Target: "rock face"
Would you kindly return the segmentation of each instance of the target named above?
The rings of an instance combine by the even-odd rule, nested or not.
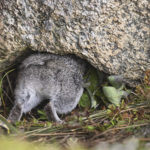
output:
[[[132,86],[134,86],[135,81],[142,78],[145,70],[150,69],[150,4],[149,0],[1,0],[0,5],[0,67],[1,69],[11,64],[12,61],[27,47],[29,47],[36,51],[41,51],[61,54],[72,53],[86,59],[94,66],[100,70],[104,71],[105,73],[123,75],[127,82]]]

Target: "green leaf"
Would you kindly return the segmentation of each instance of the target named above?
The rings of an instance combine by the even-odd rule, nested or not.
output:
[[[91,131],[95,130],[95,127],[91,125],[87,125],[85,128],[89,131]]]
[[[40,120],[47,120],[47,116],[45,112],[45,111],[38,110],[38,114],[41,116],[37,119]]]
[[[84,92],[79,102],[79,106],[85,108],[87,107],[88,109],[90,106],[90,100],[88,95],[87,92]]]
[[[90,82],[89,86],[86,87],[86,92],[84,92],[83,96],[80,101],[81,101],[79,105],[81,104],[82,107],[89,107],[89,104],[91,104],[91,108],[95,108],[97,106],[97,102],[99,98],[97,97],[100,97],[100,91],[98,86],[99,82],[99,78],[97,72],[97,70],[92,68],[90,68],[90,69],[86,75],[84,76],[85,80],[87,77],[89,84]],[[90,98],[87,98],[88,97]]]
[[[89,74],[88,72],[89,78],[90,86],[88,87],[91,92],[93,93],[97,88],[99,81],[99,80],[96,69],[90,69]]]
[[[46,116],[46,113],[44,111],[38,110],[38,112],[37,110],[38,114]]]
[[[114,105],[119,106],[121,99],[124,94],[124,91],[117,90],[117,89],[111,86],[104,86],[103,89],[104,94],[110,103],[111,102],[112,104],[116,104]]]

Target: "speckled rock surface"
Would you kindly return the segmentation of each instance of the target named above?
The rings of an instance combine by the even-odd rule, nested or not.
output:
[[[100,70],[110,74],[122,74],[128,83],[134,86],[135,81],[142,78],[145,70],[150,68],[150,0],[1,0],[0,5],[0,69],[10,64],[26,47],[30,47],[34,50],[55,53],[73,53],[88,60],[93,65]]]

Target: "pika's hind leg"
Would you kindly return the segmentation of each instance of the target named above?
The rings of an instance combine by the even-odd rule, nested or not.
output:
[[[60,123],[64,122],[59,118],[59,116],[57,114],[56,110],[52,101],[50,102],[46,105],[44,109],[47,115],[48,119],[48,120],[53,121]]]

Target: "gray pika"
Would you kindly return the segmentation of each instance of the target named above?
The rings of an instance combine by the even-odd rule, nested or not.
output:
[[[71,55],[66,55],[64,56],[52,54],[46,53],[48,54],[34,54],[25,59],[20,66],[15,89],[14,93],[15,97],[15,102],[14,106],[11,111],[8,118],[13,123],[21,119],[23,113],[27,113],[33,108],[37,106],[41,102],[48,99],[49,101],[47,105],[45,106],[45,110],[49,120],[52,120],[56,122],[62,122],[58,115],[59,114],[66,114],[74,109],[78,103],[83,92],[83,76],[85,71],[86,65],[85,61],[81,60],[81,59]]]

